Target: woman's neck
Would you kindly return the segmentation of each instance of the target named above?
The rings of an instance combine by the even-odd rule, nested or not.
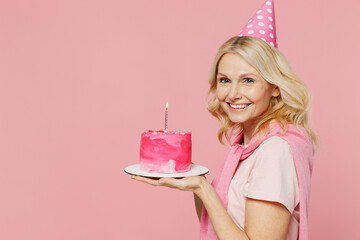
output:
[[[242,127],[243,135],[242,143],[240,144],[244,145],[248,145],[250,142],[254,134],[255,127],[248,125],[244,125],[243,123]]]
[[[253,138],[255,134],[255,130],[256,124],[254,123],[252,124],[243,124],[241,125],[243,133],[242,145],[246,145],[250,143],[251,139]],[[269,124],[271,124],[277,122],[276,120],[271,120]]]
[[[243,134],[242,145],[248,145],[250,143],[252,136],[252,134],[247,132],[244,130],[243,129]]]

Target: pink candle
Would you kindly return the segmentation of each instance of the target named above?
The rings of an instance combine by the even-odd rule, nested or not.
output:
[[[168,102],[166,102],[166,106],[165,117],[165,131],[169,130],[168,129]]]

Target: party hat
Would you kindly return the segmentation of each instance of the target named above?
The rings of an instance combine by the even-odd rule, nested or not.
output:
[[[274,10],[274,0],[267,0],[263,5],[253,16],[249,21],[242,29],[237,36],[251,36],[256,37],[262,39],[268,43],[276,48],[278,47],[277,39],[276,34],[275,17]]]

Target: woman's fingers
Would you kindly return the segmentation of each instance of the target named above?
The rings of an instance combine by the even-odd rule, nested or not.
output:
[[[187,191],[193,191],[200,186],[200,177],[196,176],[192,176],[194,177],[186,177],[181,179],[167,178],[163,178],[159,180],[160,184],[167,187],[176,188],[180,190]]]
[[[146,178],[148,177],[134,176],[134,175],[130,177],[135,180],[136,180],[149,184],[153,186],[163,186],[171,188],[173,188],[185,191],[196,191],[199,187],[201,182],[202,176],[200,177],[201,176],[186,177],[181,179],[177,179],[168,177],[157,179]]]
[[[165,178],[167,177],[159,179],[159,184],[161,184],[161,185],[169,187],[174,188],[182,189],[182,184],[181,180],[172,178]]]
[[[152,178],[150,178],[132,175],[131,178],[135,180],[149,184],[153,186],[164,186],[172,188],[177,188],[183,190],[184,190],[184,182],[183,184],[180,180],[172,178],[150,179]]]
[[[150,178],[138,176],[132,175],[131,178],[135,180],[149,184],[155,186],[165,186],[174,188],[178,188],[179,184],[177,179],[171,178],[152,179]]]
[[[132,175],[131,178],[135,180],[149,184],[155,186],[160,186],[163,184],[160,184],[158,179],[154,179],[138,176]]]

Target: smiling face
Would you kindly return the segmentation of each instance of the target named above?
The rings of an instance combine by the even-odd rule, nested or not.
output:
[[[242,128],[250,130],[256,126],[259,116],[267,110],[272,96],[279,96],[280,92],[276,86],[269,83],[250,65],[238,54],[230,53],[226,53],[221,59],[218,65],[217,79],[216,92],[216,96],[219,101],[222,108],[232,122],[241,124]]]

